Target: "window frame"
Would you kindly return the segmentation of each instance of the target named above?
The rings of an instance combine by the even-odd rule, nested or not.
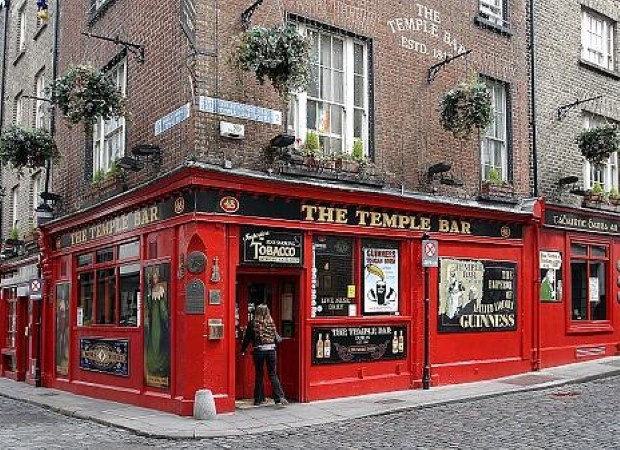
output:
[[[596,11],[582,6],[581,17],[581,58],[586,62],[602,69],[611,71],[615,71],[616,61],[616,50],[617,42],[616,33],[617,23],[612,19]],[[599,36],[602,42],[603,48],[591,46],[592,39],[587,39],[593,35]],[[595,34],[592,30],[591,26],[593,22],[597,22],[601,24],[602,32],[601,36]],[[590,57],[592,53],[597,54],[597,58]],[[600,59],[604,59],[605,63],[601,64]]]
[[[480,142],[480,171],[482,183],[490,180],[485,167],[488,166],[490,170],[499,168],[501,182],[512,182],[512,166],[511,162],[512,156],[512,124],[510,92],[510,87],[508,83],[481,74],[481,78],[487,86],[491,94],[494,115],[492,124],[488,128],[483,131]],[[485,151],[490,152],[486,147],[488,141],[501,145],[501,162],[497,163],[495,155],[495,151],[491,151],[489,160],[490,164],[485,164]],[[496,132],[496,121],[499,114],[503,119],[503,126],[501,130],[503,134],[503,140]],[[496,88],[500,88],[503,95],[502,110],[498,112],[496,92]],[[489,134],[489,130],[495,130],[493,134]]]
[[[92,142],[92,172],[91,176],[95,175],[100,170],[106,173],[111,169],[114,162],[124,156],[126,151],[127,127],[127,123],[125,118],[121,116],[105,120],[99,118],[93,127]],[[105,71],[108,74],[115,73],[117,88],[121,82],[121,93],[126,99],[127,95],[128,63],[127,55],[123,55],[115,64]],[[118,145],[119,145],[118,151],[107,149],[111,142],[115,139],[117,134],[120,134]],[[119,69],[122,69],[122,73],[119,79]]]
[[[26,12],[27,2],[23,2],[21,6],[17,9],[16,33],[15,50],[16,48],[16,58],[17,58],[26,51],[26,44],[27,22],[27,17]]]
[[[35,76],[35,95],[36,99],[35,104],[35,112],[34,116],[35,120],[34,127],[40,129],[49,131],[49,123],[46,123],[46,114],[45,109],[47,105],[45,100],[47,97],[46,91],[45,68],[42,68]]]
[[[298,141],[304,144],[308,131],[313,131],[321,138],[341,138],[340,152],[331,150],[326,154],[351,154],[355,138],[354,134],[355,124],[355,110],[363,110],[361,138],[363,142],[365,157],[373,159],[372,126],[372,106],[373,101],[371,85],[373,79],[372,72],[372,41],[368,38],[298,17],[290,14],[291,23],[296,26],[299,32],[306,36],[311,32],[317,33],[319,43],[322,36],[330,36],[332,43],[335,38],[343,41],[343,67],[341,72],[343,77],[342,103],[325,98],[320,91],[320,86],[317,86],[319,95],[315,97],[310,96],[308,91],[292,95],[287,114],[287,128],[290,134],[295,135]],[[307,127],[308,117],[308,101],[314,101],[318,104],[327,104],[342,108],[341,132],[339,136],[332,132],[326,132],[318,129],[312,130]],[[362,106],[355,106],[355,82],[354,55],[356,43],[362,46],[363,79],[362,84]],[[327,70],[331,73],[340,69],[332,68],[333,64]],[[330,55],[330,60],[333,55],[333,49]],[[322,66],[318,64],[311,65],[318,65],[320,70]]]
[[[25,125],[24,110],[25,110],[24,105],[24,92],[20,91],[14,98],[13,122],[13,125],[18,126]]]
[[[567,240],[565,252],[567,264],[565,264],[566,269],[564,274],[567,281],[564,291],[564,298],[566,299],[567,333],[574,334],[596,332],[606,332],[613,331],[612,322],[613,315],[612,300],[612,277],[613,275],[611,254],[613,247],[612,243],[604,240],[591,239],[587,240],[580,236],[569,236]],[[587,319],[573,319],[573,285],[572,266],[573,260],[582,260],[586,261],[586,273],[589,280],[590,266],[590,262],[605,262],[605,287],[606,291],[605,308],[606,319],[592,320],[589,301],[589,281],[586,285],[586,295],[587,305],[586,309]],[[605,247],[606,251],[606,256],[595,256],[591,255],[591,247]],[[572,248],[574,244],[586,247],[586,255],[579,255],[573,254]]]
[[[11,224],[11,228],[17,229],[19,226],[19,213],[18,209],[19,199],[19,193],[20,187],[17,183],[11,190],[11,218],[12,216]]]
[[[73,281],[77,289],[75,305],[76,316],[77,318],[77,309],[81,307],[81,283],[80,276],[87,273],[92,275],[92,282],[91,317],[87,318],[83,313],[82,325],[78,325],[78,329],[88,330],[96,328],[126,330],[134,330],[141,327],[140,310],[139,305],[143,287],[143,278],[142,273],[144,267],[141,260],[142,244],[140,240],[131,239],[131,240],[114,243],[104,247],[88,250],[74,255],[75,267]],[[127,274],[121,274],[121,267],[135,266],[137,270],[131,273],[137,274],[138,278],[139,295],[136,306],[136,323],[132,325],[121,325],[121,308],[122,304],[121,287],[121,277]],[[98,316],[99,286],[100,273],[112,269],[114,272],[114,323],[97,323]],[[119,247],[134,242],[139,242],[138,255],[119,259]],[[100,250],[112,249],[112,259],[102,262],[97,262],[96,255]],[[78,261],[82,256],[90,256],[90,262],[80,265]]]
[[[44,189],[43,184],[43,170],[38,170],[32,174],[31,179],[31,186],[32,202],[31,202],[33,221],[36,213],[36,209],[39,205],[41,201],[40,196]]]
[[[583,171],[584,189],[588,190],[593,188],[593,182],[598,182],[597,177],[597,171],[603,176],[603,181],[602,186],[605,192],[609,192],[613,188],[617,189],[620,187],[618,167],[618,151],[610,156],[608,161],[604,163],[594,165],[583,157]],[[583,116],[583,129],[588,129],[611,122],[606,117],[587,112]]]

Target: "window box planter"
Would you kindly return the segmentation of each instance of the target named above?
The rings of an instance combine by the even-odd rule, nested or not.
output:
[[[506,183],[499,183],[483,182],[481,185],[479,198],[483,200],[505,202],[512,203],[516,203],[517,200],[513,185]]]

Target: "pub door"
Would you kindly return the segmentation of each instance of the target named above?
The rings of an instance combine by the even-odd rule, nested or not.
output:
[[[298,284],[296,278],[286,277],[270,277],[262,275],[248,275],[239,277],[237,285],[236,308],[237,325],[236,330],[236,399],[253,399],[254,381],[254,366],[251,348],[246,349],[246,356],[241,356],[241,346],[244,334],[249,322],[253,319],[255,308],[260,304],[267,304],[270,310],[277,329],[284,340],[277,346],[278,361],[277,366],[277,372],[285,394],[286,398],[290,400],[298,400],[300,392],[300,346]],[[272,391],[265,366],[263,377],[266,397],[272,397]]]

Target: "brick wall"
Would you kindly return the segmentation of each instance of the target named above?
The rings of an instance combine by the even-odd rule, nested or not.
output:
[[[6,79],[4,97],[4,113],[2,119],[2,128],[5,129],[13,124],[16,98],[20,93],[27,96],[36,96],[36,86],[35,77],[42,73],[48,82],[52,77],[52,53],[54,22],[54,5],[50,3],[50,19],[46,22],[38,22],[36,2],[19,0],[10,2],[8,28],[8,45],[6,59]],[[12,225],[13,209],[17,207],[20,237],[32,227],[34,214],[33,177],[38,173],[42,178],[46,177],[43,170],[26,170],[20,175],[9,167],[2,167],[2,184],[6,192],[2,200],[2,237],[6,238]],[[16,44],[17,40],[18,12],[25,5],[26,21],[25,47],[23,52],[18,51]],[[36,99],[24,99],[23,104],[24,108],[22,126],[31,127],[35,124]],[[18,187],[18,201],[13,205],[12,190]],[[48,119],[52,113],[47,114]]]
[[[398,1],[334,0],[319,2],[312,0],[267,0],[256,11],[252,19],[253,24],[272,25],[279,23],[284,13],[293,14],[371,39],[374,59],[374,136],[375,162],[380,169],[391,174],[392,183],[414,189],[428,189],[421,176],[430,165],[443,161],[452,163],[454,171],[465,183],[462,189],[437,186],[442,192],[462,196],[477,194],[480,175],[480,153],[477,135],[467,143],[456,140],[439,127],[437,107],[440,95],[476,71],[509,84],[512,104],[512,145],[515,188],[520,195],[528,195],[530,190],[530,155],[528,117],[528,74],[526,5],[524,0],[509,0],[508,18],[512,35],[508,36],[474,23],[478,10],[477,2],[427,0],[423,2]],[[265,166],[265,148],[272,137],[282,131],[282,127],[207,114],[193,110],[191,119],[155,137],[152,128],[156,120],[192,99],[191,85],[195,86],[196,93],[257,106],[281,110],[281,102],[270,85],[259,86],[251,74],[238,74],[227,64],[235,37],[242,31],[241,14],[252,2],[232,0],[225,3],[215,0],[196,2],[196,32],[195,49],[189,45],[178,22],[181,1],[158,4],[156,8],[144,1],[112,0],[102,15],[91,24],[83,2],[64,2],[62,22],[61,71],[70,63],[90,62],[101,67],[119,50],[112,44],[80,36],[79,32],[87,28],[95,34],[113,36],[146,45],[146,61],[142,66],[129,58],[128,96],[133,119],[128,128],[128,149],[140,142],[156,143],[162,147],[164,156],[161,172],[177,166],[191,153],[207,161],[219,163],[225,158],[240,166],[263,170]],[[56,168],[57,191],[65,192],[67,211],[80,207],[82,197],[92,190],[84,180],[84,133],[60,123],[58,140],[67,155]],[[447,66],[430,87],[426,81],[428,68],[440,59],[434,52],[457,53],[444,39],[446,33],[460,45],[472,50],[472,54]],[[425,32],[399,31],[392,21],[398,18],[423,17],[426,13],[436,21],[437,37]],[[245,124],[246,139],[237,141],[219,137],[219,120]],[[129,175],[129,186],[157,175],[153,168]],[[403,48],[403,41],[414,40],[426,45],[426,53]],[[186,64],[193,67],[196,78],[192,84]]]
[[[540,193],[553,201],[576,206],[580,205],[581,198],[566,192],[558,193],[558,179],[568,176],[578,176],[582,184],[584,162],[575,140],[584,125],[583,113],[589,113],[601,115],[620,122],[620,75],[606,74],[580,62],[581,54],[581,17],[582,5],[610,18],[617,23],[620,19],[620,11],[617,0],[567,0],[539,1],[535,3],[536,67],[537,134],[538,168]],[[557,107],[599,95],[605,96],[600,100],[585,103],[569,111],[562,121],[557,118]],[[615,45],[615,59],[617,71],[619,53],[617,39]]]

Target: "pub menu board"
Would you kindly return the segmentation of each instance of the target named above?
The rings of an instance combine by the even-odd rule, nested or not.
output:
[[[251,227],[253,228],[244,228],[241,233],[242,247],[241,261],[245,264],[252,264],[278,266],[301,266],[303,262],[303,236],[301,232],[291,232],[272,229]]]
[[[440,332],[513,331],[517,329],[517,294],[516,290],[517,280],[517,270],[516,263],[504,262],[440,258],[440,269],[438,327]]]
[[[404,359],[406,357],[407,335],[406,326],[363,326],[361,327],[321,327],[312,329],[312,364],[316,365],[355,362],[361,362]]]
[[[355,316],[357,307],[353,274],[353,239],[344,237],[319,235],[314,237],[313,246],[313,258],[311,298],[312,304],[311,317],[329,316]]]

